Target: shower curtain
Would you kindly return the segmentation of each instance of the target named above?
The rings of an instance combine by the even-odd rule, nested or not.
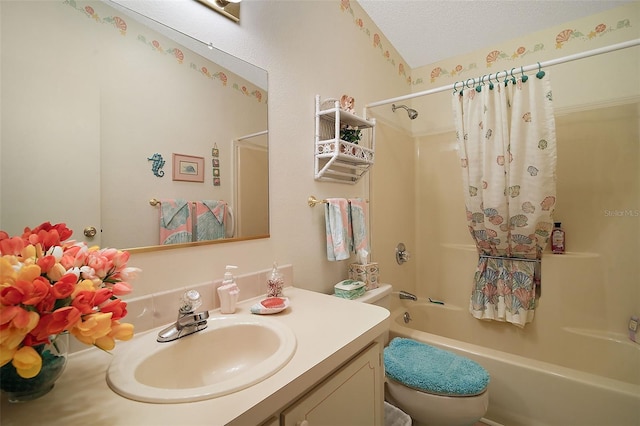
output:
[[[453,94],[453,107],[464,188],[468,227],[479,254],[470,303],[469,311],[475,318],[509,322],[520,327],[533,320],[542,251],[546,245],[553,227],[552,214],[556,199],[556,138],[549,79],[523,77],[519,79],[513,78],[489,86],[467,89]]]

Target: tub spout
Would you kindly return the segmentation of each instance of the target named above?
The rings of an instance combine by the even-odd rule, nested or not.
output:
[[[404,291],[401,290],[399,293],[399,298],[401,299],[405,299],[410,300],[417,301],[417,297],[414,294]]]

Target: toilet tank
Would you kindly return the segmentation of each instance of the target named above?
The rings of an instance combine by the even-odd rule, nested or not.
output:
[[[354,300],[365,303],[373,304],[390,310],[392,288],[391,284],[381,284],[378,288],[367,290],[364,295]]]

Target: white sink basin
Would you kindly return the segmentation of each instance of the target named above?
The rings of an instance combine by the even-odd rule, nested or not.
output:
[[[207,329],[169,343],[157,343],[157,330],[136,337],[125,345],[123,351],[116,354],[107,372],[107,381],[112,390],[125,397],[142,402],[169,403],[197,401],[221,396],[244,389],[261,381],[277,372],[292,358],[296,347],[296,337],[289,328],[276,320],[255,315],[232,315],[209,318]]]

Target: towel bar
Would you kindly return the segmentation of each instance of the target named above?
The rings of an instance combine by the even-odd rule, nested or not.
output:
[[[316,204],[323,203],[327,203],[327,200],[323,199],[322,200],[318,200],[315,196],[312,195],[308,197],[308,205],[311,207],[315,207]]]
[[[519,258],[513,257],[497,256],[493,256],[489,255],[479,254],[479,258],[497,259],[506,260],[514,260],[528,262],[535,262],[539,263],[542,261],[539,259]]]
[[[326,199],[318,200],[315,196],[311,195],[310,197],[309,195],[307,202],[310,207],[315,207],[316,204],[324,203],[325,204],[329,202]],[[365,202],[369,203],[369,200],[365,200]]]
[[[161,203],[163,202],[155,198],[153,198],[149,200],[149,204],[152,206],[155,206],[163,204]],[[189,201],[189,203],[195,205],[196,202],[192,201]]]

